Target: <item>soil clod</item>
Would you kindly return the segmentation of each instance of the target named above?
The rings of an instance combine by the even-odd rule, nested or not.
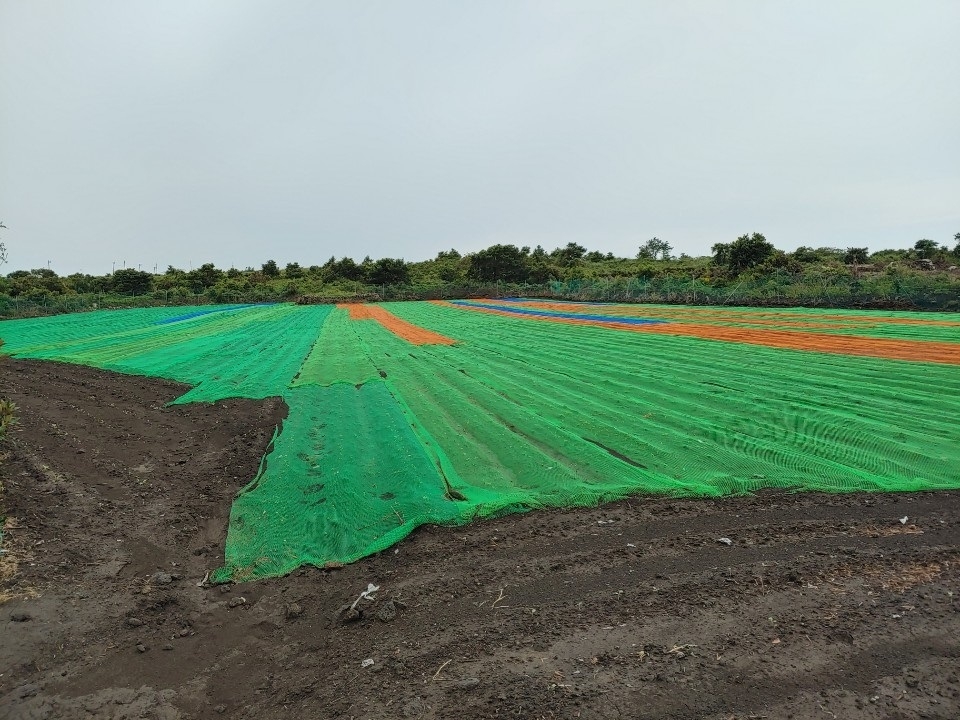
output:
[[[16,575],[2,574],[5,619],[0,636],[0,717],[230,717],[268,719],[292,717],[535,718],[842,718],[960,718],[960,492],[884,493],[776,493],[698,500],[632,496],[594,509],[541,510],[455,527],[424,526],[404,541],[401,553],[378,553],[352,564],[303,569],[282,577],[200,591],[194,582],[220,563],[233,498],[259,471],[262,455],[285,411],[279,400],[167,406],[185,387],[168,381],[124,376],[66,364],[5,359],[0,365],[0,393],[21,407],[14,441],[2,447],[4,526],[1,572],[16,558]],[[160,469],[182,459],[165,478],[135,471],[147,462]],[[381,600],[371,599],[370,579],[382,585]],[[732,535],[732,548],[716,539]]]

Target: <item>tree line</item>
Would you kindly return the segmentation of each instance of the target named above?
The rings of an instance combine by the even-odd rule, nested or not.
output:
[[[450,287],[452,295],[460,285],[499,283],[515,285],[538,285],[586,280],[695,278],[700,283],[716,286],[769,276],[798,275],[815,269],[820,272],[845,273],[855,279],[871,273],[940,273],[948,276],[942,283],[956,285],[954,266],[960,265],[960,232],[954,238],[953,248],[928,239],[917,240],[912,247],[871,252],[866,248],[801,247],[789,253],[776,248],[762,233],[747,233],[727,243],[714,244],[708,257],[674,256],[670,243],[655,236],[639,246],[634,257],[624,258],[572,243],[550,250],[501,243],[466,255],[454,249],[439,252],[434,259],[412,263],[400,258],[361,259],[331,257],[322,265],[302,266],[295,261],[282,266],[272,259],[255,267],[220,269],[210,262],[189,270],[170,266],[160,274],[125,267],[105,275],[73,274],[61,276],[49,268],[13,271],[0,278],[0,297],[40,302],[73,294],[132,296],[150,295],[162,302],[200,296],[217,302],[238,299],[291,299],[308,294],[337,295],[368,293],[387,287]],[[0,261],[6,260],[6,249],[0,245]]]

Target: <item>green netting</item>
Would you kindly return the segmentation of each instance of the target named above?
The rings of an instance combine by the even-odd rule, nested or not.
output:
[[[342,382],[356,385],[379,377],[377,368],[371,363],[363,349],[356,331],[357,322],[351,321],[346,310],[336,309],[331,314],[324,326],[317,341],[292,384],[294,387],[302,385],[329,385],[336,382]]]
[[[514,467],[515,444],[464,441],[478,424],[484,432],[494,423],[530,438],[523,445],[546,448],[583,478],[582,466],[598,467],[592,457],[598,448],[628,467],[619,469],[634,487],[650,491],[722,494],[772,486],[824,490],[896,490],[960,486],[960,367],[832,355],[500,317],[424,304],[395,304],[389,308],[400,317],[462,341],[462,346],[417,348],[418,364],[397,356],[386,338],[370,342],[385,349],[372,359],[386,369],[413,410],[465,474],[480,455],[470,445],[495,449],[499,464]],[[548,439],[558,429],[564,433],[565,441]]]
[[[60,345],[68,348],[70,341],[91,339],[103,335],[111,335],[141,328],[199,310],[199,307],[156,307],[129,311],[97,311],[78,314],[69,314],[27,319],[3,320],[0,329],[7,345],[6,352],[15,347],[20,351]]]
[[[926,341],[957,342],[960,331],[960,313],[946,313],[926,314],[902,311],[872,311],[816,308],[791,308],[786,310],[757,308],[727,307],[694,307],[673,305],[572,303],[563,301],[529,299],[517,303],[518,308],[528,304],[553,304],[563,307],[562,313],[583,314],[601,314],[612,317],[635,317],[663,319],[682,324],[705,324],[730,327],[800,331],[807,333],[830,334]],[[489,302],[495,305],[513,301],[476,301],[481,306]],[[545,313],[562,311],[543,309]]]
[[[214,401],[229,397],[263,398],[280,395],[304,360],[331,310],[329,306],[270,305],[241,307],[155,308],[119,311],[103,311],[30,320],[4,321],[0,329],[6,344],[3,350],[18,357],[56,360],[98,367],[128,374],[162,377],[194,385],[193,389],[173,402]]]
[[[358,479],[358,464],[367,458],[399,478],[377,454],[386,446],[410,448],[411,438],[386,443],[400,419],[393,410],[372,434],[361,418],[375,411],[370,399],[358,415],[344,418],[342,405],[331,400],[329,416],[339,421],[312,431],[317,447],[359,448],[359,454],[330,456],[319,463],[346,484],[336,484],[336,513],[320,514],[310,527],[264,519],[248,532],[257,537],[256,552],[249,553],[250,540],[231,529],[226,564],[217,579],[255,577],[289,570],[301,563],[346,562],[388,546],[422,523],[457,524],[510,511],[549,506],[590,505],[636,493],[712,496],[750,492],[765,487],[830,491],[960,488],[957,453],[960,432],[952,420],[960,409],[960,373],[956,367],[910,363],[828,355],[511,319],[422,304],[398,304],[389,309],[402,318],[461,341],[458,346],[412,346],[372,321],[345,321],[324,326],[330,364],[320,363],[319,342],[298,382],[335,385],[312,390],[354,398],[357,383],[382,370],[387,380],[363,384],[390,389],[375,401],[398,406],[431,466],[391,486],[389,507],[376,499],[385,486]],[[291,498],[282,478],[238,502],[236,510],[281,504],[275,515],[300,516],[282,505]],[[286,452],[315,459],[322,453],[301,444],[299,432],[286,440]],[[270,551],[297,546],[298,552],[279,558]],[[409,483],[419,498],[395,493]],[[948,395],[934,401],[933,384]]]
[[[0,323],[0,333],[13,355],[82,363],[129,373],[162,376],[196,385],[176,402],[282,395],[291,409],[255,480],[238,495],[231,513],[224,566],[213,575],[217,580],[265,577],[287,572],[303,564],[345,563],[386,548],[423,523],[458,524],[511,511],[547,506],[589,505],[635,493],[707,496],[749,492],[764,487],[831,491],[959,488],[960,476],[960,366],[855,357],[492,315],[460,308],[422,303],[388,304],[396,316],[459,341],[455,346],[412,346],[372,320],[351,321],[345,311],[322,306],[168,309],[100,313]],[[809,319],[836,324],[838,333],[886,335],[884,322],[864,322],[865,312],[853,312],[847,324],[837,311],[748,311],[741,322],[772,321],[769,327],[790,329]],[[958,329],[947,325],[897,325],[900,339],[960,343]],[[879,312],[880,316],[953,321],[955,317]],[[713,323],[741,323],[736,311],[724,308]],[[603,308],[604,313],[639,313],[637,308]]]
[[[327,387],[314,386],[291,389],[285,396],[290,412],[258,477],[236,497],[231,513],[225,567],[217,572],[213,580],[239,580],[283,574],[303,564],[347,563],[390,546],[424,522],[463,522],[461,504],[448,498],[443,479],[417,439],[384,382],[375,381],[358,386],[340,383]]]

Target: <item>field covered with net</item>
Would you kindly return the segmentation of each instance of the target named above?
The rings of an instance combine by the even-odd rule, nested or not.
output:
[[[348,563],[393,545],[423,523],[454,525],[538,507],[588,506],[638,493],[700,498],[745,493],[765,488],[828,491],[892,491],[960,488],[960,430],[960,314],[713,308],[491,300],[342,306],[255,305],[108,311],[4,322],[0,328],[6,351],[17,357],[54,360],[189,383],[193,388],[174,403],[282,396],[290,412],[264,456],[259,473],[239,492],[232,507],[224,562],[215,580],[244,580],[284,574],[305,563],[322,566]]]

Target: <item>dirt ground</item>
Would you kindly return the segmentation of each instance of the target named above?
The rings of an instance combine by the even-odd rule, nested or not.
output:
[[[197,584],[220,562],[231,497],[254,473],[284,406],[275,400],[163,407],[185,389],[174,383],[52,363],[7,360],[0,364],[0,393],[20,405],[20,424],[2,450],[7,519],[0,565],[0,718],[467,718],[960,718],[960,493],[825,496],[776,494],[721,500],[634,499],[595,509],[535,512],[457,528],[424,528],[396,547],[340,570],[303,569],[283,578],[234,586],[202,587]],[[361,619],[345,623],[337,612],[371,583],[381,586],[374,602],[360,601]]]

